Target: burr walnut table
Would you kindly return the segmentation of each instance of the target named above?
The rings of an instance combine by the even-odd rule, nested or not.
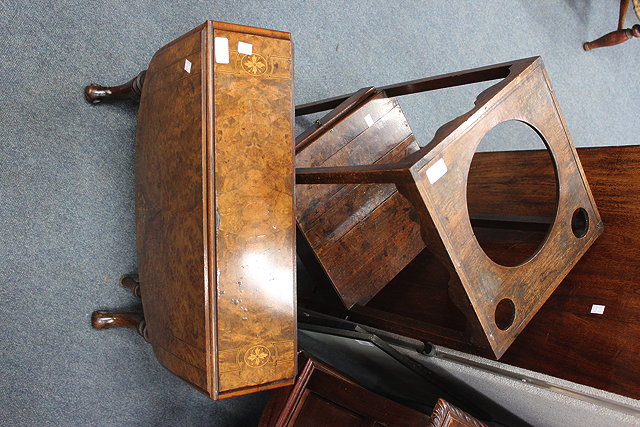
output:
[[[208,21],[157,51],[147,70],[125,85],[115,87],[87,86],[85,96],[93,103],[140,96],[137,132],[136,193],[138,283],[135,277],[126,277],[122,283],[142,298],[143,313],[94,312],[93,325],[99,329],[120,326],[135,327],[150,342],[161,365],[211,398],[216,399],[291,384],[296,373],[295,286],[295,235],[293,205],[292,44],[288,33]]]

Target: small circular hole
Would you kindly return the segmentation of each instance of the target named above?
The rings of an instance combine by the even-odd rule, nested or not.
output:
[[[578,238],[582,238],[586,235],[589,228],[589,218],[587,212],[582,208],[578,208],[573,214],[571,224],[572,231],[574,235]]]
[[[515,318],[515,307],[513,302],[509,298],[502,299],[497,305],[495,312],[495,321],[497,326],[502,330],[507,330],[512,324]]]

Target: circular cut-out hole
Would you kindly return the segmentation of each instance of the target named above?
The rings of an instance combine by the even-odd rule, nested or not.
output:
[[[506,330],[512,325],[515,318],[515,306],[511,299],[506,298],[503,299],[497,304],[495,312],[495,322],[498,327],[502,330]]]
[[[554,162],[550,153],[543,139],[534,128],[520,121],[510,120],[498,125],[488,132],[479,144],[470,166],[467,182],[467,205],[472,228],[476,239],[482,249],[491,260],[503,266],[516,266],[522,264],[535,255],[544,242],[556,216],[558,187]],[[508,151],[504,150],[537,150],[533,151]]]
[[[574,235],[578,238],[582,238],[586,235],[589,228],[589,218],[587,212],[582,208],[578,208],[573,214],[571,223],[571,227]]]

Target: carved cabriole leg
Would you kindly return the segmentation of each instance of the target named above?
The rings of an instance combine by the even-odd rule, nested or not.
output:
[[[139,100],[143,86],[146,70],[142,71],[135,77],[126,83],[118,86],[109,87],[93,84],[86,86],[84,92],[85,98],[89,103],[96,104],[105,101],[128,100]]]
[[[467,328],[466,333],[471,343],[480,348],[490,352],[491,348],[487,340],[482,327],[478,319],[445,247],[438,235],[437,230],[428,212],[423,199],[415,183],[405,184],[396,183],[397,191],[408,200],[414,208],[419,217],[421,236],[428,250],[434,254],[446,268],[449,272],[448,291],[450,298],[466,317],[467,321]]]
[[[583,49],[586,51],[596,48],[611,46],[619,44],[624,42],[634,37],[640,37],[640,24],[635,24],[632,28],[628,29],[622,29],[611,32],[591,42],[585,42],[583,45]]]
[[[137,279],[137,276],[131,275],[126,275],[121,278],[121,286],[130,290],[133,295],[141,299],[140,285]]]
[[[92,327],[99,330],[123,327],[134,329],[148,342],[148,339],[145,318],[142,312],[119,312],[115,311],[99,310],[92,313]]]

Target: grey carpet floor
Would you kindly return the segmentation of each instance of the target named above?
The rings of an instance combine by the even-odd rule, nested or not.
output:
[[[580,44],[615,28],[618,1],[572,0],[541,2],[518,0],[425,2],[217,1],[24,1],[1,0],[0,7],[0,377],[0,425],[120,426],[183,425],[254,426],[268,397],[268,392],[213,403],[168,373],[156,361],[149,346],[130,330],[92,331],[88,319],[95,308],[133,307],[137,301],[117,285],[119,275],[136,270],[134,223],[134,142],[136,110],[134,105],[87,105],[81,93],[87,83],[121,83],[145,68],[155,50],[207,19],[290,31],[295,43],[296,103],[306,102],[370,85],[380,85],[535,55],[543,56],[576,146],[633,144],[640,134],[639,103],[640,40],[633,40],[621,46],[584,53]],[[422,142],[428,141],[439,125],[472,106],[473,88],[459,88],[402,100],[413,129]],[[492,142],[487,148],[525,148],[525,136]],[[631,13],[628,23],[638,22]]]

